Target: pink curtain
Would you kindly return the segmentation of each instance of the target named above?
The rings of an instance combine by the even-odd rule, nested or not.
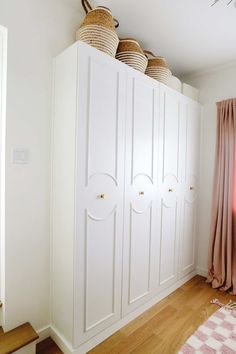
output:
[[[218,118],[215,170],[213,197],[213,205],[212,216],[211,235],[209,248],[208,277],[207,281],[212,284],[212,288],[219,288],[225,291],[229,290],[236,295],[236,99],[231,99],[217,103],[217,120]]]

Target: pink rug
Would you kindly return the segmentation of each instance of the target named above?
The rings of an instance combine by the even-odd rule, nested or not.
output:
[[[198,329],[186,342],[179,352],[179,354],[213,354],[217,353],[226,354],[236,354],[236,316],[235,303],[230,302],[228,305],[224,306],[220,304],[218,300],[214,300],[211,302],[223,307],[217,311],[202,325]]]

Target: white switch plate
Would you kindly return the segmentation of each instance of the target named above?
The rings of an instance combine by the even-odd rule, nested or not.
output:
[[[13,148],[13,163],[16,164],[28,164],[29,162],[29,150],[24,148]]]

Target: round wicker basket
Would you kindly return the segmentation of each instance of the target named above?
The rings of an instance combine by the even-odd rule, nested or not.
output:
[[[120,39],[120,40],[116,55],[116,59],[117,59],[139,71],[143,73],[144,73],[147,66],[148,61],[142,49],[139,44],[136,40],[127,38],[128,39]]]
[[[165,58],[161,57],[157,57],[152,53],[148,51],[144,51],[147,56],[152,56],[152,58],[149,58],[147,68],[145,74],[167,85],[168,85],[170,79],[172,74],[166,62]]]
[[[82,0],[82,4],[85,9],[87,14],[83,22],[80,27],[76,33],[76,40],[80,40],[110,55],[111,56],[115,57],[116,51],[119,43],[119,39],[116,30],[116,25],[117,21],[113,19],[111,11],[107,8],[100,6],[94,9],[92,9],[87,0]]]

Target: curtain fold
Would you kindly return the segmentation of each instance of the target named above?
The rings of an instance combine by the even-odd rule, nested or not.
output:
[[[236,296],[236,99],[231,99],[217,103],[217,139],[216,148],[215,171],[214,181],[211,232],[209,248],[208,273],[208,277],[207,281],[212,284],[212,288],[219,288],[224,291],[230,290]]]

